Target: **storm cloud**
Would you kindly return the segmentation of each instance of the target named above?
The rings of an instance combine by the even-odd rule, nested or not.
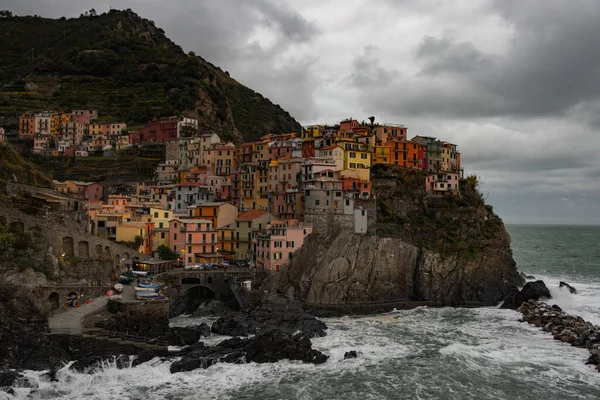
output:
[[[549,223],[600,223],[600,137],[600,34],[600,2],[593,0],[484,0],[480,1],[414,0],[219,0],[170,0],[125,0],[118,3],[119,8],[129,8],[157,23],[176,43],[230,72],[232,76],[285,108],[303,124],[332,123],[349,116],[362,120],[373,114],[377,121],[407,124],[409,135],[432,135],[458,144],[466,174],[478,174],[485,183],[484,190],[495,209],[508,222]],[[92,7],[104,13],[112,3],[104,0],[7,0],[2,5],[18,14],[38,14],[46,16],[76,16]]]

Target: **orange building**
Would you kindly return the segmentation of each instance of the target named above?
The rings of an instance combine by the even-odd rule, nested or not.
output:
[[[222,202],[208,202],[195,206],[192,210],[192,217],[199,219],[207,220],[212,222],[213,226],[218,227],[234,223],[237,217],[238,211],[237,207],[228,203]]]
[[[30,114],[23,114],[19,116],[19,135],[23,137],[33,137],[35,132],[35,119],[34,115]]]

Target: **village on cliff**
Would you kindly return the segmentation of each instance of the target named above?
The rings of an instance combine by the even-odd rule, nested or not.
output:
[[[75,110],[71,113],[51,112],[25,113],[19,117],[19,137],[33,139],[33,153],[46,156],[86,157],[95,154],[109,155],[131,146],[158,143],[166,145],[166,160],[158,165],[153,180],[136,182],[128,194],[107,194],[101,183],[76,181],[52,182],[56,191],[82,202],[88,215],[89,231],[96,235],[131,246],[136,250],[155,259],[175,259],[188,268],[236,261],[256,266],[257,270],[278,271],[289,262],[313,229],[311,218],[321,215],[345,215],[353,220],[355,233],[367,233],[367,202],[374,198],[370,181],[370,168],[378,163],[423,171],[423,186],[429,196],[458,196],[463,171],[456,145],[433,137],[419,136],[408,139],[406,125],[384,124],[347,119],[338,124],[306,126],[300,133],[267,134],[257,141],[240,144],[224,143],[216,133],[200,132],[197,119],[172,117],[153,120],[140,129],[128,131],[126,123],[98,122],[97,111]],[[0,142],[7,139],[0,127]]]

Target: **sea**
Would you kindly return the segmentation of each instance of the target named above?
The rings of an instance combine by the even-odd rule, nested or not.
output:
[[[118,370],[110,361],[93,374],[76,373],[64,368],[59,372],[60,383],[53,383],[40,379],[40,372],[26,371],[28,378],[38,385],[38,389],[16,388],[14,396],[0,394],[0,399],[196,399],[534,399],[600,399],[600,372],[584,364],[589,352],[554,340],[552,336],[531,325],[518,322],[520,313],[495,307],[473,309],[424,307],[406,311],[394,311],[383,315],[326,319],[328,336],[313,339],[313,346],[330,356],[326,364],[315,366],[297,362],[283,361],[273,364],[218,364],[207,369],[175,374],[169,372],[170,362],[156,360],[135,367]],[[545,281],[553,296],[551,301],[570,313],[600,325],[600,226],[535,226],[513,225],[506,227],[512,238],[512,248],[519,270]],[[172,325],[196,324],[206,320],[184,317],[173,319]],[[562,279],[578,289],[576,295],[558,287]],[[344,352],[358,350],[359,358],[344,360]],[[212,337],[210,341],[216,343],[224,337]]]

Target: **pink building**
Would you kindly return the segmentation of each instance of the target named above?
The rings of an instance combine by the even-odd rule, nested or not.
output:
[[[426,189],[427,193],[436,196],[455,195],[459,195],[459,178],[458,173],[450,172],[441,172],[439,173],[429,174],[426,179]]]
[[[287,220],[272,220],[267,226],[265,233],[256,234],[253,243],[257,270],[279,271],[284,266],[289,264],[295,251],[302,247],[306,236],[312,233],[312,226],[303,226],[298,220],[292,219]]]
[[[73,122],[76,122],[81,124],[84,125],[90,124],[91,120],[91,117],[92,113],[88,110],[73,110]]]
[[[211,221],[202,219],[174,219],[169,221],[169,232],[170,246],[172,250],[178,253],[186,266],[190,265],[206,263],[211,264],[223,262],[223,257],[219,252],[217,231],[215,230]]]

